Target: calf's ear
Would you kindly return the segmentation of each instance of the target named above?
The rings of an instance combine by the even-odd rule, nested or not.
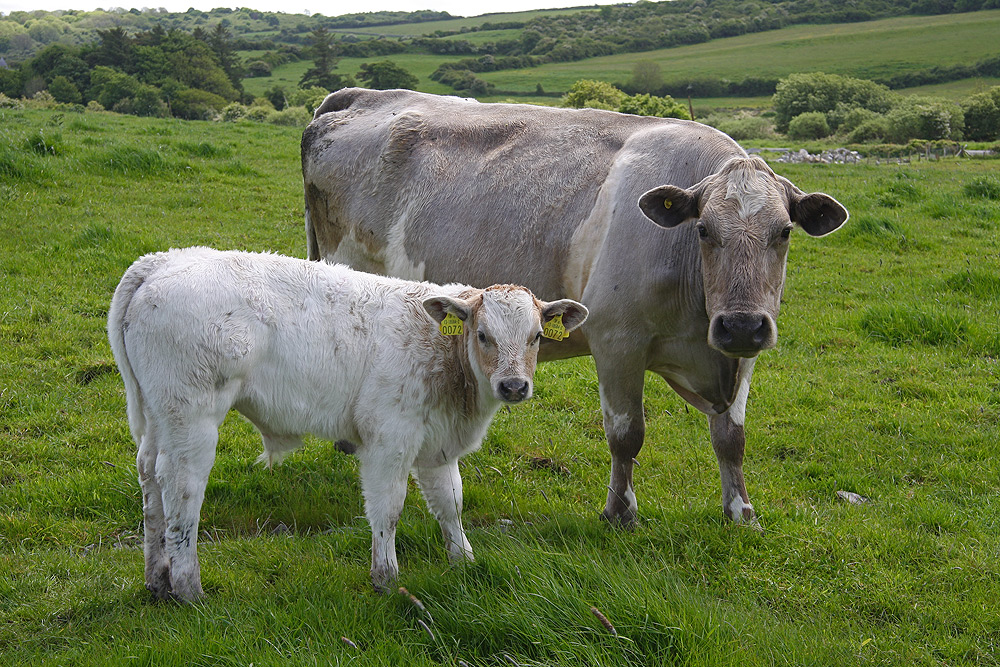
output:
[[[699,216],[700,210],[699,203],[700,191],[694,188],[687,190],[671,185],[663,185],[647,192],[640,197],[638,204],[643,213],[655,223],[665,228],[672,228],[686,221]]]
[[[569,299],[563,299],[542,304],[542,319],[543,323],[558,315],[562,314],[562,322],[567,332],[572,331],[584,323],[590,313],[584,305]]]
[[[422,303],[423,307],[433,320],[439,323],[449,314],[453,314],[463,321],[467,320],[471,314],[471,304],[462,300],[444,296],[435,296],[424,299]]]
[[[806,194],[799,192],[790,198],[789,218],[812,236],[823,236],[837,230],[847,221],[849,214],[845,207],[832,197],[823,193],[816,193]]]

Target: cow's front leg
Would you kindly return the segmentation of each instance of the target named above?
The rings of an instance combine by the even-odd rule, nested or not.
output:
[[[437,519],[441,528],[443,537],[451,562],[474,561],[472,548],[466,536],[461,520],[463,501],[462,483],[457,459],[442,466],[434,467],[417,465],[416,474],[420,488],[429,507]]]
[[[719,464],[722,490],[723,508],[728,517],[738,523],[748,523],[756,521],[756,516],[750,503],[744,480],[743,465],[745,446],[744,420],[746,403],[748,396],[753,363],[742,371],[735,401],[725,413],[708,416],[712,444]]]
[[[626,527],[633,526],[637,518],[637,503],[633,485],[633,473],[634,461],[643,445],[645,429],[642,399],[643,393],[644,369],[639,366],[631,367],[618,358],[611,363],[597,363],[604,428],[611,455],[611,471],[606,506],[601,516],[611,524]]]
[[[364,498],[366,515],[372,532],[371,580],[376,592],[389,593],[392,584],[398,577],[398,564],[395,547],[396,528],[405,502],[406,489],[412,458],[406,457],[400,452],[393,452],[378,446],[369,446],[359,450],[361,486]]]

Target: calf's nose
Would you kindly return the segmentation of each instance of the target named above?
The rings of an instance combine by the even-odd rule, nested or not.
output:
[[[522,378],[509,378],[500,382],[499,387],[500,397],[505,401],[512,403],[520,402],[527,397],[530,389],[530,383],[526,380]]]

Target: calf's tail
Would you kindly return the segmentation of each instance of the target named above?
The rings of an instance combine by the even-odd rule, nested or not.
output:
[[[167,260],[164,252],[145,256],[133,263],[123,276],[113,295],[108,316],[108,336],[111,349],[125,387],[127,403],[127,416],[133,440],[139,445],[145,430],[144,403],[140,387],[133,371],[125,344],[125,332],[127,328],[127,314],[133,297],[150,275]]]

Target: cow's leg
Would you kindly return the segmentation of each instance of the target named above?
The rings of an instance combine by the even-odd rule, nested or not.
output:
[[[137,470],[143,497],[143,510],[145,581],[146,588],[158,598],[165,599],[170,596],[170,575],[169,560],[166,554],[165,545],[166,526],[162,498],[162,490],[156,478],[155,467],[158,452],[156,431],[147,424],[146,432],[142,437],[137,456]]]
[[[743,467],[745,444],[744,420],[746,403],[748,396],[753,364],[749,363],[742,370],[736,397],[729,410],[721,414],[708,416],[712,444],[719,463],[724,511],[729,518],[738,523],[755,521],[756,517],[745,486]]]
[[[643,444],[645,429],[642,398],[643,394],[644,370],[641,365],[628,363],[619,358],[599,358],[594,354],[598,375],[604,427],[612,459],[608,496],[602,518],[614,525],[631,528],[637,517],[637,504],[633,484],[633,464]]]
[[[365,503],[365,511],[372,530],[372,554],[371,579],[376,591],[385,593],[390,591],[390,586],[398,577],[398,563],[395,548],[396,527],[404,505],[408,477],[415,455],[416,447],[409,448],[395,444],[391,446],[386,441],[376,441],[358,449],[360,480]]]
[[[165,551],[169,560],[171,592],[175,597],[191,603],[203,596],[197,550],[199,518],[209,474],[214,463],[218,433],[218,422],[210,419],[201,419],[169,428],[169,442],[161,442],[155,468],[157,480],[162,490],[162,507],[165,517]]]
[[[461,516],[463,501],[462,483],[457,460],[438,467],[416,466],[416,476],[425,500],[439,522],[451,562],[474,561],[472,549],[462,525]]]

